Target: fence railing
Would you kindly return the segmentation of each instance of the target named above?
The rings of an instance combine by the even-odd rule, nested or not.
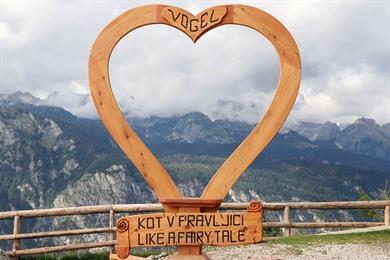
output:
[[[109,247],[112,252],[115,244],[115,228],[116,214],[122,213],[137,214],[151,212],[159,212],[163,210],[161,204],[125,204],[123,205],[109,205],[46,209],[28,210],[0,212],[0,220],[5,219],[13,219],[13,234],[0,234],[0,240],[12,240],[12,250],[5,253],[16,258],[19,256],[85,249],[104,247]],[[283,211],[283,220],[280,222],[263,222],[263,228],[284,228],[283,232],[284,236],[291,236],[291,228],[354,228],[371,227],[385,225],[390,225],[390,200],[382,201],[356,201],[334,202],[293,202],[263,203],[263,209],[266,211]],[[66,216],[85,215],[88,214],[108,214],[108,223],[107,227],[97,228],[88,228],[69,230],[49,231],[43,232],[21,233],[21,224],[22,220],[28,218]],[[308,209],[325,210],[354,209],[375,209],[384,210],[384,221],[380,222],[292,222],[290,217],[291,210],[310,210]],[[36,239],[52,237],[92,234],[103,234],[101,233],[110,234],[110,239],[105,241],[85,243],[26,249],[22,249],[21,242],[24,239]],[[223,203],[219,210],[246,210],[248,203]]]

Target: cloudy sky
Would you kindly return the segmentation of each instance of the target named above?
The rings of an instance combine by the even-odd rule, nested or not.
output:
[[[160,24],[138,29],[125,37],[114,50],[110,65],[110,75],[113,89],[123,111],[132,116],[147,116],[154,115],[167,116],[200,110],[213,118],[230,118],[254,122],[259,119],[271,100],[278,80],[279,62],[276,53],[270,43],[261,35],[251,29],[232,25],[219,27],[207,33],[194,45],[181,31]],[[303,73],[300,93],[290,117],[290,121],[338,122],[349,123],[360,117],[374,118],[380,123],[390,123],[390,1],[243,1],[237,0],[233,2],[248,4],[265,10],[281,21],[293,35],[300,49]],[[114,18],[130,8],[157,1],[8,1],[0,0],[0,93],[11,93],[17,91],[27,91],[53,105],[61,106],[82,117],[97,117],[89,95],[87,68],[90,48],[101,29]],[[206,8],[215,5],[216,1],[169,1],[159,0],[158,3],[166,3],[184,8],[193,13],[197,13]],[[233,3],[228,1],[218,1],[218,4]]]

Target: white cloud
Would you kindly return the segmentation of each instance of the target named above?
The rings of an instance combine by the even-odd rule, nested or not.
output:
[[[114,51],[110,68],[113,90],[124,111],[137,116],[168,115],[199,110],[213,117],[224,117],[257,121],[270,102],[278,76],[278,59],[271,45],[260,35],[250,29],[233,26],[220,27],[205,34],[195,45],[181,32],[162,25],[155,25],[136,30],[122,40]],[[389,1],[334,2],[309,1],[234,1],[259,7],[277,17],[290,31],[298,43],[302,59],[303,76],[300,94],[291,116],[291,120],[349,122],[361,116],[372,117],[381,123],[390,122],[390,85],[389,81],[390,47],[390,27]],[[40,97],[48,96],[48,102],[61,106],[80,116],[95,117],[96,113],[87,93],[87,69],[89,50],[101,29],[117,15],[135,6],[155,2],[147,1],[65,1],[51,2],[1,1],[0,10],[0,92],[28,91]],[[159,1],[185,8],[196,13],[216,3],[210,1]],[[225,1],[217,4],[233,2]]]
[[[301,92],[304,105],[299,107],[295,112],[298,119],[302,120],[317,121],[324,121],[330,118],[334,121],[341,122],[350,122],[358,117],[369,117],[379,119],[390,120],[390,89],[388,83],[388,75],[379,73],[372,68],[364,64],[358,64],[354,67],[350,67],[339,71],[327,78],[325,82],[320,82],[321,86],[316,86],[320,83],[311,82],[309,86],[304,85]]]

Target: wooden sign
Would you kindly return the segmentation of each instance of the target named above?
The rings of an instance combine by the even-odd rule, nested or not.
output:
[[[129,221],[129,228],[128,233],[131,247],[149,246],[166,246],[189,245],[232,245],[252,243],[261,241],[261,219],[258,214],[242,213],[161,213],[163,214],[130,216],[120,221]]]
[[[130,252],[130,247],[150,247],[194,245],[200,246],[207,245],[220,246],[256,243],[262,241],[262,208],[260,202],[254,202],[250,204],[247,212],[215,213],[171,213],[149,214],[129,216],[120,219],[117,224],[117,239],[119,243],[117,247],[117,255],[121,258],[126,258]]]
[[[92,97],[98,113],[108,131],[123,151],[137,168],[162,204],[166,213],[191,213],[216,212],[220,204],[241,175],[247,168],[266,147],[282,126],[292,108],[299,90],[301,68],[299,51],[295,42],[288,30],[275,18],[262,10],[247,5],[223,5],[210,8],[195,16],[180,8],[164,5],[146,5],[129,10],[115,19],[100,33],[92,47],[89,59],[89,83]],[[227,24],[233,24],[245,26],[253,29],[265,36],[272,44],[278,53],[280,61],[280,79],[274,97],[264,116],[240,145],[226,160],[216,172],[204,190],[200,198],[183,198],[174,182],[164,167],[129,125],[119,108],[112,91],[109,78],[109,59],[114,47],[127,34],[140,27],[153,24],[165,24],[180,30],[192,39],[194,43],[204,34],[211,29]],[[205,259],[201,254],[201,244],[192,245],[178,243],[178,257],[191,255],[191,259]],[[123,243],[129,244],[134,241],[134,237],[126,240],[126,236],[119,236],[117,240],[119,255],[126,255],[120,253]],[[167,229],[164,233],[164,241],[166,241],[166,235]],[[213,241],[219,237],[215,234]],[[234,238],[239,238],[236,232]],[[188,229],[195,230],[193,226]]]

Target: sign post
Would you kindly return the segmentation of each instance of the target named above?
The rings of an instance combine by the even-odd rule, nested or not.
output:
[[[195,16],[179,7],[163,5],[146,5],[129,10],[118,17],[105,27],[96,40],[91,50],[89,61],[89,83],[92,97],[98,113],[105,126],[113,138],[142,175],[164,207],[164,213],[129,216],[120,219],[116,226],[117,239],[116,254],[111,254],[110,259],[138,259],[130,254],[130,248],[141,246],[177,246],[177,253],[171,258],[178,259],[208,259],[201,251],[203,245],[234,245],[261,242],[262,238],[262,207],[260,202],[251,202],[246,212],[232,213],[223,213],[217,212],[220,204],[241,175],[268,144],[280,129],[292,108],[299,90],[301,68],[299,51],[295,42],[291,35],[279,21],[269,14],[259,9],[244,5],[222,5],[207,9]],[[127,34],[137,28],[153,24],[165,24],[180,30],[188,36],[194,43],[209,30],[227,24],[235,24],[252,28],[267,38],[273,45],[279,55],[280,63],[280,78],[274,98],[264,116],[245,139],[220,167],[207,185],[200,198],[183,198],[177,187],[164,167],[127,123],[114,97],[109,80],[109,59],[115,45]]]
[[[184,212],[136,215],[124,217],[119,220],[117,224],[117,256],[120,258],[126,258],[130,252],[130,247],[144,247],[151,246],[155,247],[168,246],[179,246],[178,256],[190,253],[194,255],[201,255],[200,245],[210,245],[219,246],[247,244],[260,242],[262,239],[262,212],[261,203],[257,202],[251,202],[246,212],[220,213],[206,213],[194,212],[188,213]]]

